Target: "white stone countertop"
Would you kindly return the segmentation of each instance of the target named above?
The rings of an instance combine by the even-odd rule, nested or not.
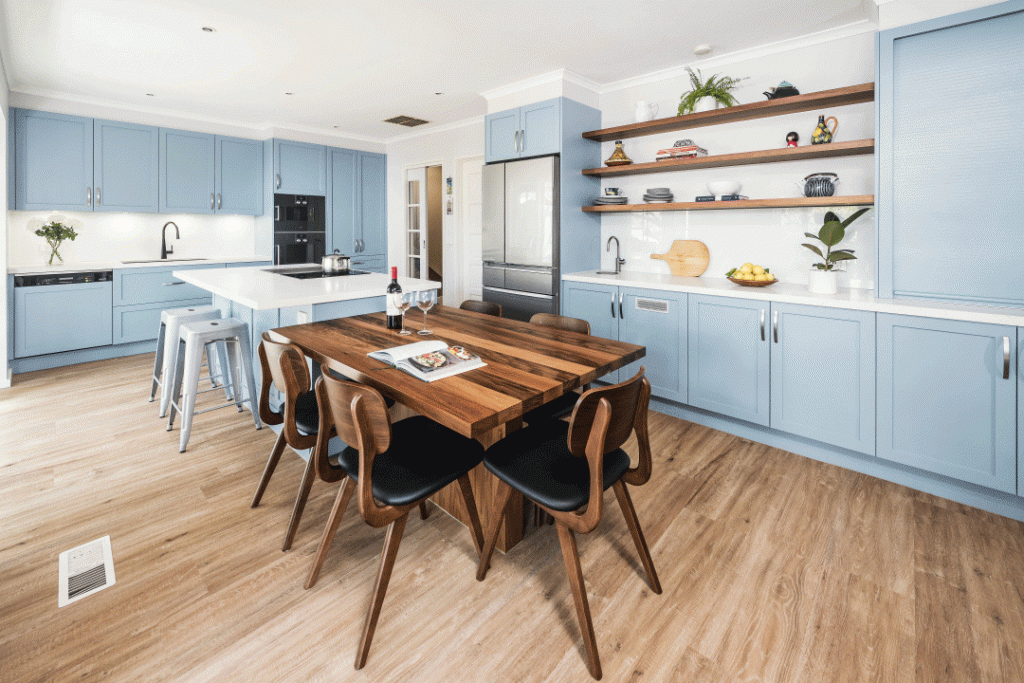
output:
[[[373,273],[312,279],[299,279],[280,274],[281,270],[299,270],[319,267],[313,263],[293,266],[270,266],[173,271],[176,278],[253,309],[264,310],[373,297],[384,296],[391,277],[381,273]],[[400,277],[398,282],[405,292],[440,288],[440,282]]]
[[[811,294],[806,286],[781,282],[765,287],[746,287],[738,285],[724,278],[684,277],[653,273],[623,272],[618,275],[598,274],[595,270],[564,275],[562,280],[595,284],[623,286],[795,304],[870,311],[915,316],[1015,326],[1024,326],[1024,309],[977,304],[960,304],[948,302],[906,298],[888,299],[877,298],[871,289],[840,289],[836,295]]]
[[[209,265],[214,266],[227,263],[264,262],[271,262],[271,258],[253,255],[211,258],[193,258],[114,261],[78,262],[51,265],[9,266],[7,270],[8,274],[42,274],[59,273],[153,267],[172,267]]]

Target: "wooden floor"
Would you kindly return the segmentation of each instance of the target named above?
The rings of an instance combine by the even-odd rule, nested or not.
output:
[[[335,490],[317,481],[293,550],[282,554],[280,544],[301,471],[298,457],[285,457],[258,510],[247,506],[275,437],[230,408],[199,417],[185,455],[146,399],[149,355],[15,376],[14,387],[0,394],[0,680],[22,683],[80,681],[242,681],[505,682],[588,681],[582,644],[554,527],[537,530],[509,554],[496,556],[485,583],[474,580],[475,556],[468,533],[443,513],[410,519],[366,668],[358,673],[352,665],[384,535],[349,512],[314,590],[301,588]],[[705,682],[1024,681],[1024,525],[1016,522],[652,412],[655,475],[633,494],[665,591],[659,597],[648,590],[625,524],[610,492],[602,526],[578,540],[606,681]],[[60,551],[107,534],[112,538],[117,584],[66,608],[57,609],[57,558]]]

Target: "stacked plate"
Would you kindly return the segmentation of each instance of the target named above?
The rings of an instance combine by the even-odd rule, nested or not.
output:
[[[628,197],[624,196],[608,195],[610,196],[603,196],[599,197],[594,200],[595,205],[623,205],[628,204]]]
[[[670,203],[674,201],[674,197],[669,188],[649,188],[642,197],[646,203]]]

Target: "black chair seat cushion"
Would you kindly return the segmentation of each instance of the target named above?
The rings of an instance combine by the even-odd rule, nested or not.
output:
[[[415,503],[438,491],[480,463],[485,452],[479,442],[465,437],[423,416],[414,416],[393,424],[390,448],[374,458],[372,477],[374,498],[384,504],[399,506]],[[347,475],[357,481],[359,470],[359,451],[349,445],[337,455],[337,466],[345,470]]]
[[[484,464],[496,476],[534,501],[553,510],[562,511],[577,511],[589,501],[589,466],[585,458],[575,456],[568,450],[568,423],[556,421],[541,422],[513,433],[492,446],[485,453]],[[603,485],[605,490],[620,479],[630,466],[629,456],[620,448],[604,455]]]
[[[319,429],[319,417],[318,404],[315,390],[310,390],[299,395],[296,401],[295,412],[295,420],[297,429],[301,434],[308,435],[312,435],[318,433]],[[385,397],[386,406],[389,408],[394,405],[394,400]]]
[[[563,395],[528,412],[522,417],[527,424],[535,424],[547,420],[558,419],[570,415],[579,399],[581,395],[573,391]]]

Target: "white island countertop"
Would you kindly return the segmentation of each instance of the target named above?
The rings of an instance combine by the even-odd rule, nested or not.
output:
[[[173,275],[178,279],[255,310],[266,310],[384,296],[392,278],[380,273],[339,276],[314,279],[299,279],[283,275],[280,271],[316,268],[312,263],[294,266],[267,266],[220,269],[202,269],[174,271]],[[405,292],[440,288],[441,283],[425,280],[400,277],[399,284]]]
[[[883,299],[875,296],[872,289],[840,289],[836,295],[810,294],[806,285],[781,282],[765,287],[743,287],[723,278],[685,277],[653,273],[623,272],[617,275],[587,271],[564,275],[561,279],[568,281],[615,286],[622,286],[805,305],[857,310],[1004,325],[1024,326],[1024,309],[1008,307],[906,298]]]

